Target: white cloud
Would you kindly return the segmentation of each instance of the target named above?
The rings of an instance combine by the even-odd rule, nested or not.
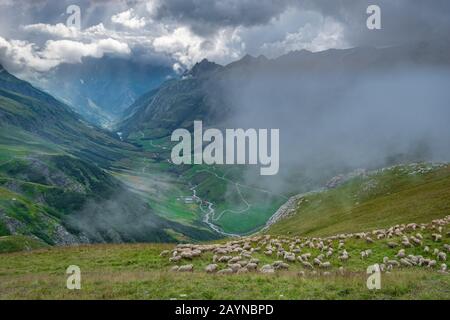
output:
[[[308,23],[300,28],[295,32],[287,33],[284,38],[278,41],[262,43],[261,50],[268,56],[272,57],[281,55],[291,51],[304,49],[315,52],[325,50],[331,48],[343,48],[347,46],[344,39],[344,29],[342,25],[330,18],[324,18],[319,26]]]
[[[100,58],[107,53],[113,53],[122,55],[126,55],[130,53],[130,49],[126,43],[122,43],[113,39],[102,39],[92,43],[86,44],[70,40],[60,40],[56,41],[50,40],[47,42],[43,51],[42,55],[49,59],[69,63],[80,63],[83,57],[91,57]]]
[[[167,11],[167,3],[160,0],[141,0],[134,8],[123,6],[114,10],[107,11],[101,19],[96,19],[94,25],[82,30],[68,27],[62,23],[52,24],[40,23],[28,24],[18,29],[18,38],[28,40],[24,41],[4,39],[0,47],[0,60],[14,66],[15,70],[29,68],[35,71],[46,71],[62,63],[80,63],[83,57],[101,57],[108,53],[132,55],[139,58],[148,57],[162,63],[170,63],[178,71],[191,66],[204,58],[220,63],[225,64],[238,59],[246,53],[254,55],[264,54],[270,57],[274,57],[292,50],[307,49],[314,51],[345,46],[343,26],[334,19],[324,18],[323,14],[293,8],[275,16],[267,23],[259,24],[248,24],[226,23],[226,19],[207,32],[199,32],[198,28],[181,19],[163,18]],[[259,12],[256,16],[248,17],[252,21],[260,21],[264,17],[270,17],[269,12]],[[226,9],[222,3],[215,10],[221,12]],[[238,2],[230,0],[227,5],[233,6]],[[195,10],[187,8],[188,13],[195,15]],[[239,10],[235,7],[228,9],[234,12]],[[267,8],[272,7],[268,2],[264,2]]]
[[[156,52],[162,52],[170,55],[179,62],[173,69],[179,69],[181,65],[189,67],[204,58],[207,58],[219,62],[223,62],[224,58],[229,59],[235,59],[242,55],[240,42],[241,40],[237,35],[234,29],[225,29],[220,31],[213,37],[206,38],[199,36],[194,33],[187,27],[179,27],[154,39],[152,44],[153,48]]]
[[[12,40],[8,41],[0,36],[0,56],[13,70],[29,69],[40,72],[45,72],[53,68],[62,63],[80,63],[83,57],[91,57],[100,58],[109,53],[124,55],[130,54],[130,49],[126,43],[122,43],[113,39],[103,39],[89,43],[84,43],[71,40],[51,40],[47,41],[42,49],[33,44],[26,41]]]
[[[64,23],[59,23],[55,25],[40,23],[34,24],[23,26],[22,29],[27,32],[40,33],[49,35],[62,38],[72,38],[77,36],[79,32],[78,32],[77,28],[73,27],[67,27]]]
[[[158,0],[148,0],[146,3],[146,9],[150,15],[151,16],[152,16],[156,15],[158,8],[159,10],[160,5],[160,1]]]
[[[137,17],[133,9],[132,8],[125,11],[112,16],[111,19],[112,22],[123,26],[132,29],[136,29],[143,28],[146,24],[145,18],[141,17],[141,18]]]

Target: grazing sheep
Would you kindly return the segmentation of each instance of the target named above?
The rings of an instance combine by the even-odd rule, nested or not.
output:
[[[398,243],[394,242],[388,242],[387,244],[389,248],[394,248],[398,246]]]
[[[227,268],[220,270],[216,273],[219,274],[232,274],[233,272],[234,271],[230,268]]]
[[[181,266],[178,268],[178,272],[193,272],[194,267],[193,266],[192,264],[188,264],[190,265],[185,265]]]
[[[219,262],[227,262],[231,259],[233,258],[230,256],[223,256],[219,258],[218,261]]]
[[[409,267],[412,267],[413,265],[408,259],[404,258],[400,259],[401,266],[402,265]]]
[[[322,268],[331,268],[331,263],[329,262],[324,262],[319,266]]]
[[[413,244],[420,245],[422,244],[422,241],[419,239],[413,236],[411,236],[411,242],[412,240]]]
[[[290,262],[294,262],[296,261],[295,254],[285,254],[284,258],[285,260]]]
[[[179,266],[175,265],[176,266],[172,266],[170,269],[170,271],[175,272],[177,272],[179,270]]]
[[[180,256],[175,256],[168,259],[170,260],[168,261],[173,262],[179,262],[177,261],[181,260],[182,257]]]
[[[251,254],[247,252],[243,252],[242,254],[241,252],[241,255],[243,258],[250,259],[252,258],[252,255]]]
[[[255,258],[251,258],[253,259],[250,259],[249,263],[258,264],[259,264],[259,259]]]
[[[250,263],[246,265],[246,268],[250,271],[255,271],[257,268],[257,264],[255,263]]]
[[[428,253],[430,250],[431,249],[427,246],[424,247],[424,252]]]
[[[445,264],[441,264],[441,272],[446,273],[447,269],[447,265]]]
[[[169,250],[165,250],[161,252],[160,255],[161,257],[168,256],[170,252]]]
[[[314,258],[313,263],[315,265],[316,265],[320,266],[322,262],[321,261],[320,259],[316,258]]]
[[[432,237],[435,242],[441,241],[442,237],[442,236],[443,235],[434,233],[433,235],[432,233]]]
[[[260,272],[265,273],[273,273],[275,272],[274,268],[270,265],[263,265],[265,266],[261,267]]]
[[[233,272],[237,272],[242,266],[240,264],[236,263],[231,263],[233,264],[230,264],[227,266],[233,270]]]
[[[270,256],[274,253],[273,252],[272,250],[268,250],[264,252],[265,255]]]
[[[191,257],[199,257],[201,255],[202,251],[197,249],[193,250],[191,252]]]
[[[216,264],[209,264],[205,269],[206,272],[209,273],[213,273],[217,271],[218,267],[218,265]]]
[[[239,260],[237,263],[241,265],[243,267],[245,267],[248,263],[248,261],[246,260]]]
[[[299,271],[297,274],[298,276],[303,277],[305,276],[305,272],[303,271]]]
[[[429,268],[434,267],[437,265],[437,261],[436,260],[432,260],[428,263],[428,267],[431,267]]]
[[[303,267],[310,269],[314,269],[313,265],[310,263],[305,261],[303,262],[302,263]]]
[[[347,261],[349,259],[349,255],[347,251],[344,249],[342,253],[338,258],[342,261]]]
[[[446,261],[446,253],[442,252],[439,252],[437,256],[438,260],[445,261]]]
[[[408,261],[414,265],[417,265],[419,263],[420,259],[420,258],[424,258],[421,256],[417,256],[417,257],[413,255],[408,255]]]
[[[301,257],[303,260],[307,260],[311,257],[311,253],[304,253],[306,254],[302,254]]]
[[[374,243],[374,240],[369,237],[366,237],[366,242],[369,243]]]
[[[276,266],[275,269],[286,270],[290,269],[289,268],[289,264],[282,262],[282,263]]]
[[[240,268],[237,272],[237,274],[242,274],[247,273],[250,271],[245,267]]]
[[[192,255],[191,251],[182,251],[180,255],[182,258],[186,259],[191,260],[193,256]]]
[[[400,258],[404,258],[406,255],[405,251],[404,249],[400,249],[396,256],[396,257]]]
[[[371,255],[372,251],[371,249],[367,249],[369,250],[365,250],[361,252],[361,257],[362,259],[367,258]]]
[[[412,247],[412,245],[409,241],[409,239],[405,238],[407,239],[405,239],[401,242],[403,246],[408,248]]]
[[[236,263],[242,259],[242,257],[240,256],[236,256],[232,258],[227,262],[232,263]]]
[[[393,260],[388,260],[384,263],[388,264],[386,265],[397,266],[397,267],[400,266],[400,263],[396,260],[391,259]]]

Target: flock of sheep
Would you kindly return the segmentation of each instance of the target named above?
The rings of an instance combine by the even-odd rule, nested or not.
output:
[[[306,269],[315,274],[328,275],[333,265],[330,258],[336,258],[335,267],[339,267],[339,272],[343,273],[348,260],[357,258],[365,260],[374,254],[373,250],[382,250],[382,247],[370,245],[380,240],[387,249],[399,248],[397,254],[391,257],[385,256],[379,263],[379,267],[382,272],[389,272],[395,268],[416,266],[437,269],[443,273],[447,273],[447,255],[450,251],[450,245],[443,242],[450,237],[450,231],[445,232],[445,228],[450,222],[450,215],[442,219],[433,220],[430,224],[418,224],[414,223],[398,225],[385,229],[381,229],[368,232],[341,234],[324,238],[305,238],[273,237],[269,235],[261,235],[234,240],[221,244],[178,244],[172,251],[166,250],[161,252],[161,256],[169,256],[169,261],[174,264],[170,271],[179,272],[194,272],[194,265],[190,263],[185,265],[185,261],[191,261],[207,253],[212,253],[212,261],[204,269],[205,273],[228,274],[239,274],[251,272],[258,272],[268,274],[274,273],[278,270],[288,270],[292,265],[296,264],[303,267],[298,275],[304,275]],[[359,257],[351,256],[346,248],[346,243],[353,239],[364,242],[366,246],[373,247],[361,251]],[[269,264],[262,264],[256,255],[266,256],[264,260],[277,260]],[[425,245],[425,240],[432,241],[434,249],[430,249],[430,245]],[[420,252],[420,255],[408,254],[408,251]]]

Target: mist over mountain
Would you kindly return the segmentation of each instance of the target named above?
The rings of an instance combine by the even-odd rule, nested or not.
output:
[[[202,120],[209,126],[224,128],[279,128],[281,140],[280,159],[280,172],[278,176],[267,180],[267,188],[286,190],[290,188],[287,184],[293,172],[300,172],[317,183],[338,173],[359,168],[374,168],[400,162],[428,160],[433,161],[448,161],[450,157],[448,138],[450,130],[446,123],[450,116],[447,106],[450,96],[446,86],[450,79],[450,45],[437,42],[420,42],[383,48],[364,47],[340,50],[335,49],[314,53],[305,50],[292,52],[276,59],[246,56],[240,60],[222,67],[203,61],[182,78],[165,83],[158,89],[138,100],[140,104],[132,109],[134,113],[125,118],[118,128],[126,134],[141,130],[153,138],[168,135],[177,127],[192,129],[192,120]],[[248,174],[250,181],[261,183],[261,177],[249,169]]]
[[[38,85],[43,86],[44,89],[68,104],[75,110],[91,122],[104,126],[108,126],[121,115],[123,111],[133,103],[139,96],[152,89],[157,87],[170,77],[174,76],[174,72],[171,67],[140,62],[124,58],[106,56],[100,59],[92,58],[84,58],[82,64],[61,64],[44,76],[44,81],[40,81]]]

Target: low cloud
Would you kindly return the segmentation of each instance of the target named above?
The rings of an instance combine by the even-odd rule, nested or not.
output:
[[[30,68],[35,71],[44,72],[49,70],[62,63],[80,63],[84,57],[91,57],[100,58],[107,54],[127,55],[130,54],[130,49],[126,43],[122,43],[113,39],[103,39],[89,43],[84,43],[71,40],[50,40],[46,42],[43,48],[40,48],[33,43],[17,40],[6,40],[0,36],[0,57],[6,62],[6,66],[16,71],[21,71],[22,68]]]
[[[146,24],[145,18],[141,17],[138,17],[135,13],[133,9],[130,9],[125,11],[118,14],[112,16],[111,19],[112,22],[120,25],[130,29],[136,29],[143,28]]]

